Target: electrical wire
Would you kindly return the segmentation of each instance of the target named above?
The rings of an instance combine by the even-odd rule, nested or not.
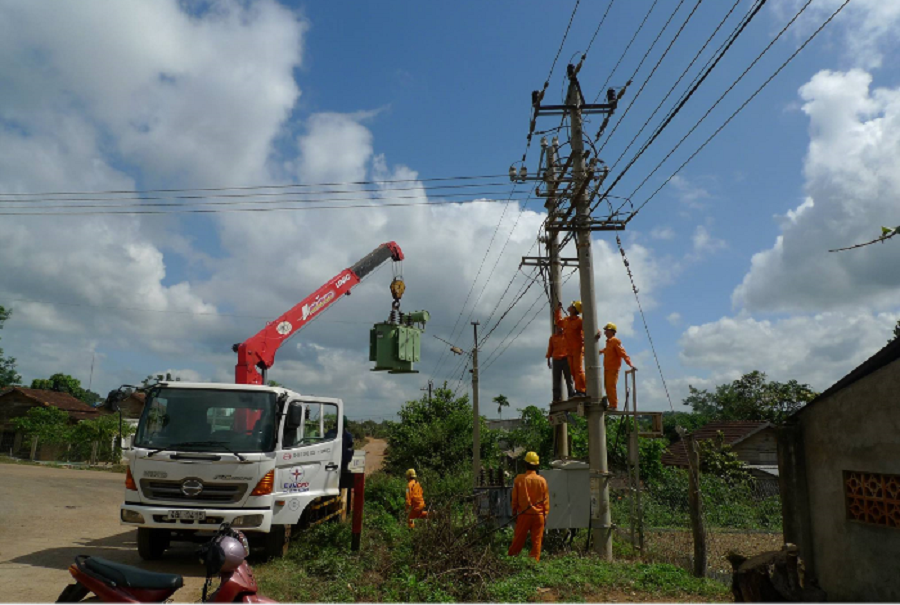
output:
[[[654,1],[650,8],[646,14],[613,68],[601,87],[593,102],[596,104],[601,95],[607,88],[608,83],[615,74],[625,57],[646,23],[659,1],[660,0],[654,0]]]
[[[450,190],[506,188],[509,181],[454,185],[443,185],[428,187],[423,186],[367,189],[298,191],[286,191],[255,193],[204,195],[145,196],[89,197],[23,197],[4,199],[0,196],[0,204],[32,204],[74,202],[138,202],[168,200],[189,200],[185,203],[194,203],[198,200],[254,200],[261,197],[260,202],[278,203],[284,201],[302,201],[307,200],[316,201],[333,199],[335,200],[348,199],[352,200],[369,198],[334,198],[330,197],[339,194],[371,194],[378,196],[393,192],[417,191],[439,197],[446,197],[452,195],[483,195],[479,192],[463,192],[450,194],[446,193],[438,194],[430,192]],[[323,195],[329,197],[317,198],[297,197],[293,199],[283,199],[287,196],[309,196],[312,195]],[[279,198],[270,201],[264,198]]]
[[[751,102],[763,91],[774,78],[778,76],[809,43],[849,4],[851,0],[845,0],[831,16],[788,57],[762,84],[732,113],[718,129],[714,132],[680,165],[676,171],[665,180],[631,215],[625,223],[629,222],[689,163]],[[809,1],[782,31],[779,36],[795,21],[812,0]],[[636,192],[649,179],[649,175],[635,191]],[[666,156],[663,162],[670,157],[671,153]],[[757,62],[758,57],[751,66]],[[697,128],[691,129],[691,133]],[[658,170],[659,166],[654,171]]]
[[[609,141],[614,135],[657,70],[679,37],[698,9],[703,0],[697,0],[697,2],[667,47],[663,52],[655,65],[647,77],[642,84],[636,95],[632,96],[628,105],[623,113],[616,123],[612,132],[608,135],[599,149],[598,154],[602,152]],[[630,82],[634,80],[644,63],[686,0],[680,0],[678,4],[644,55],[629,81]]]
[[[406,179],[351,181],[307,184],[276,184],[236,187],[192,188],[130,190],[95,190],[76,192],[72,191],[58,192],[20,193],[8,192],[0,193],[0,196],[40,196],[73,195],[127,194],[164,193],[197,192],[243,191],[258,189],[274,189],[360,185],[374,185],[388,183],[428,182],[506,178],[509,175],[501,174],[493,175],[441,177]]]
[[[702,76],[698,78],[688,93],[684,96],[628,164],[605,191],[610,192],[622,179],[627,172],[667,127],[720,61],[745,29],[765,4],[767,0],[758,0],[756,4],[745,19],[733,33],[722,49],[704,71]],[[780,38],[790,26],[806,9],[813,0],[808,0],[797,14],[778,34],[721,96],[717,100],[691,129],[632,193],[629,199],[642,187],[706,118]],[[595,209],[604,198],[602,195],[591,210]]]
[[[735,0],[731,8],[702,46],[694,56],[690,62],[644,123],[615,162],[610,168],[611,173],[615,169],[646,128],[675,90],[693,66],[736,9],[741,4],[742,0]]]
[[[600,30],[605,22],[612,6],[615,4],[615,0],[609,0],[607,7],[588,45],[579,62],[578,69],[583,65],[598,35]]]
[[[489,203],[500,203],[519,200],[498,200],[480,199],[478,200],[462,200],[416,203],[396,203],[362,204],[334,206],[278,207],[252,208],[198,209],[187,209],[181,208],[169,210],[134,210],[110,211],[96,210],[69,212],[0,212],[0,216],[91,216],[103,215],[107,216],[124,215],[160,215],[183,214],[211,214],[241,212],[259,212],[333,210],[360,209],[373,209],[403,207],[429,207],[454,204]]]
[[[509,196],[499,220],[490,240],[477,272],[455,323],[449,339],[451,341],[455,339],[458,327],[469,301],[483,269],[491,248],[508,209],[510,200],[515,193],[519,183],[515,182]],[[429,379],[433,379],[437,370],[441,365],[447,353],[447,348],[442,353],[429,375]]]

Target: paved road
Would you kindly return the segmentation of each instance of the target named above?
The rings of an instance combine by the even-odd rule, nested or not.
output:
[[[58,469],[26,465],[0,464],[0,593],[0,602],[54,602],[71,578],[67,570],[76,555],[83,554],[102,557],[151,570],[183,574],[186,586],[175,594],[176,602],[191,603],[200,600],[204,572],[195,555],[196,544],[176,543],[163,560],[150,563],[140,560],[136,548],[136,532],[119,525],[119,506],[122,501],[124,486],[124,474],[95,471]]]

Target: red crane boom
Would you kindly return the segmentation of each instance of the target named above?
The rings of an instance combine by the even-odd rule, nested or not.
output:
[[[350,291],[366,276],[387,260],[402,261],[404,257],[400,247],[392,241],[381,245],[351,267],[341,272],[317,290],[274,321],[268,323],[264,329],[242,343],[234,345],[233,349],[238,355],[238,362],[235,368],[235,383],[240,384],[264,384],[266,371],[274,364],[275,353],[285,341],[336,302],[343,295],[349,295]]]

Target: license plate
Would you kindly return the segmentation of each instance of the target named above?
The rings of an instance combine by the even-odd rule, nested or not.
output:
[[[205,511],[182,510],[167,511],[167,520],[195,520],[202,521],[206,519],[206,515]]]

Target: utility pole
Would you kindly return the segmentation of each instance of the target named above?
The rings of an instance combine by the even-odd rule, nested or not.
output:
[[[479,404],[479,385],[478,362],[478,329],[479,321],[472,322],[474,335],[474,345],[472,353],[473,365],[471,370],[472,374],[473,406],[473,485],[477,488],[480,471],[480,427]]]
[[[608,561],[612,561],[612,534],[609,492],[604,396],[600,372],[599,350],[595,340],[598,325],[596,308],[591,234],[590,197],[586,194],[591,176],[586,168],[583,138],[582,94],[577,78],[577,69],[571,63],[567,70],[569,81],[566,103],[568,107],[571,126],[571,148],[574,184],[572,203],[575,207],[576,246],[579,270],[585,352],[584,356],[588,402],[586,409],[588,429],[591,500],[591,524],[594,549]]]
[[[549,262],[550,308],[551,335],[555,333],[556,327],[556,310],[560,304],[561,276],[561,265],[559,253],[559,244],[558,231],[552,230],[547,232],[547,243]],[[542,139],[542,145],[546,151],[546,170],[544,175],[548,196],[545,206],[548,211],[548,216],[551,220],[555,219],[558,211],[557,186],[557,165],[558,139],[554,137],[551,144],[547,145],[546,138]],[[557,458],[564,459],[569,456],[567,422],[563,422],[554,426]],[[567,393],[561,390],[560,402],[566,400]]]

